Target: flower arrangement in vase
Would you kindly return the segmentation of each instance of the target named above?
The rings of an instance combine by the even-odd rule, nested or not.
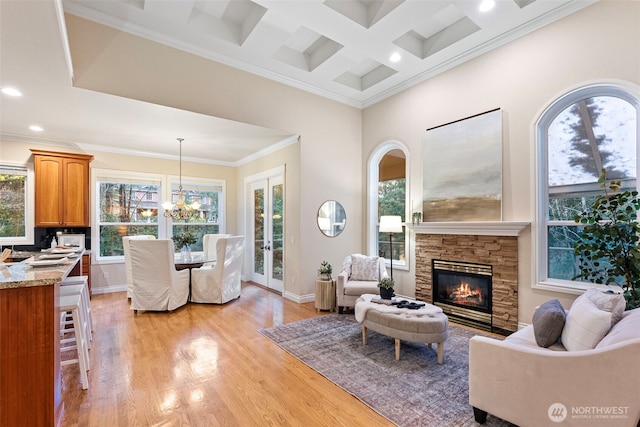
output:
[[[191,255],[189,246],[196,242],[196,236],[187,229],[187,230],[181,233],[171,236],[177,249],[181,251],[183,261],[189,261]]]
[[[172,240],[173,240],[177,248],[180,249],[186,245],[188,249],[188,247],[196,242],[196,236],[188,230],[186,231],[172,236]]]

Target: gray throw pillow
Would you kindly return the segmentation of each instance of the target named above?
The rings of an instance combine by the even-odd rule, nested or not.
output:
[[[547,348],[557,342],[561,335],[565,324],[566,314],[564,309],[558,299],[554,299],[544,303],[537,308],[533,315],[533,323],[534,333],[537,344],[541,347]]]

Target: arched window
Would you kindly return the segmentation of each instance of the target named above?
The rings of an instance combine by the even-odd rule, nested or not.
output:
[[[638,167],[639,96],[630,90],[614,85],[595,85],[576,90],[555,101],[541,116],[537,125],[538,146],[537,161],[537,207],[536,218],[537,230],[536,243],[537,273],[536,282],[539,287],[553,287],[580,288],[585,286],[573,280],[579,270],[573,248],[582,227],[574,222],[574,216],[590,205],[595,196],[602,193],[598,180],[602,169],[606,170],[607,179],[621,180],[623,188],[637,188],[636,176]]]
[[[408,268],[406,230],[402,233],[393,233],[390,245],[389,233],[378,232],[381,215],[400,215],[403,223],[406,221],[406,211],[407,207],[406,198],[408,183],[407,177],[408,151],[405,146],[397,142],[388,142],[377,149],[369,159],[368,174],[368,215],[369,219],[368,236],[368,254],[383,256],[388,262],[393,256],[393,268]]]

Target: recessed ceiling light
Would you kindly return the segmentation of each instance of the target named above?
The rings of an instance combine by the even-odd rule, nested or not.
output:
[[[486,12],[494,8],[495,6],[495,0],[483,0],[480,5],[478,9],[482,12]]]
[[[40,126],[36,125],[33,125],[29,126],[29,129],[36,132],[42,132],[44,129]]]
[[[394,63],[399,62],[401,60],[401,56],[398,52],[394,53],[390,56],[389,60]]]
[[[2,93],[3,93],[9,96],[17,97],[22,96],[22,93],[18,90],[14,88],[6,87],[1,89]]]

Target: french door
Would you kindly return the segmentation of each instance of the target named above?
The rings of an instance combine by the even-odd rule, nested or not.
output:
[[[251,225],[250,235],[253,236],[252,243],[252,269],[251,280],[266,287],[280,292],[284,291],[284,179],[282,174],[250,182],[251,198],[250,220]]]

